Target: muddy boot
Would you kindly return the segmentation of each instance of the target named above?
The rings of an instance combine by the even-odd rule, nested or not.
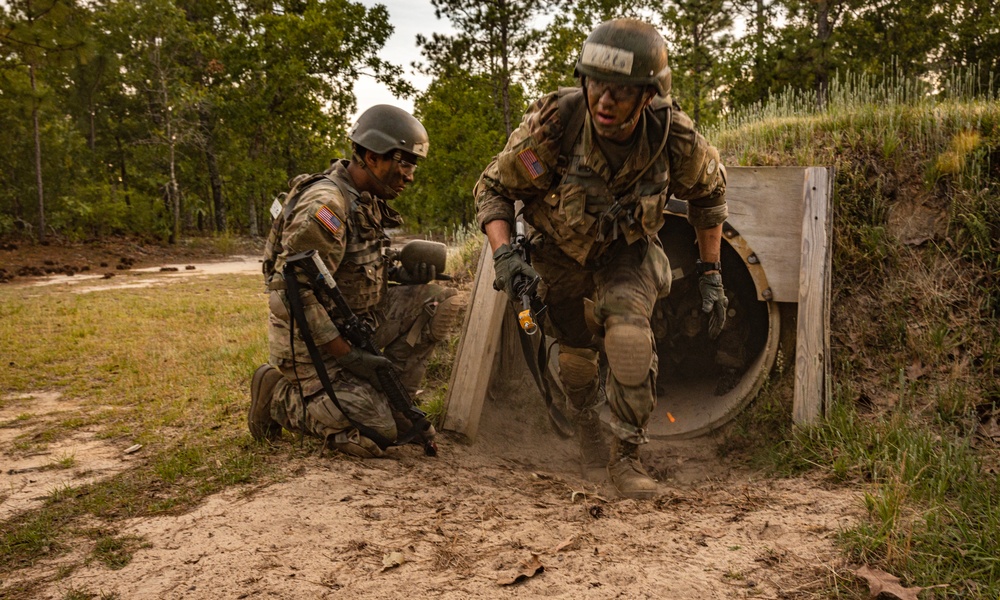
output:
[[[581,466],[582,475],[587,480],[596,482],[605,480],[607,476],[607,466],[609,458],[609,448],[602,431],[600,418],[596,410],[591,409],[581,411],[578,415],[576,421],[577,428],[576,432],[580,446]]]
[[[271,404],[274,389],[283,376],[277,369],[270,365],[263,365],[256,370],[253,376],[251,386],[251,402],[248,414],[248,427],[253,438],[259,441],[264,440],[273,441],[280,438],[282,429],[281,425],[271,417]]]
[[[613,443],[611,460],[607,467],[608,474],[612,483],[622,497],[640,499],[650,498],[657,494],[657,484],[646,472],[640,462],[638,455],[638,445],[615,438]]]

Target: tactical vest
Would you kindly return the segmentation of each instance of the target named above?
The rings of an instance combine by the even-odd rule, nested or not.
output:
[[[334,184],[346,198],[350,198],[345,255],[333,276],[354,313],[361,315],[369,311],[379,303],[387,284],[386,279],[387,264],[383,256],[383,249],[389,246],[390,241],[384,230],[385,222],[395,226],[397,214],[380,201],[373,198],[370,204],[361,204],[351,190],[346,189],[333,177],[326,173],[320,173],[304,177],[299,177],[288,193],[281,211],[273,223],[265,247],[262,269],[268,289],[284,289],[283,280],[275,276],[285,267],[281,255],[284,251],[281,241],[285,224],[292,214],[303,192],[309,187],[325,179]],[[336,311],[335,307],[326,307],[331,310]],[[309,285],[304,279],[301,284]]]
[[[350,225],[348,229],[348,239],[344,257],[334,276],[353,311],[358,314],[366,313],[376,306],[381,300],[387,286],[387,262],[384,256],[384,249],[390,245],[390,240],[384,231],[381,212],[377,201],[373,197],[371,205],[362,204],[355,200],[351,201]]]
[[[546,194],[543,201],[526,204],[523,212],[525,220],[533,227],[555,241],[563,252],[582,265],[595,262],[620,236],[629,244],[641,238],[657,234],[664,221],[663,210],[668,198],[669,164],[664,149],[671,116],[670,101],[658,97],[646,111],[640,125],[651,146],[651,160],[635,178],[615,193],[599,174],[582,164],[587,154],[582,133],[587,108],[580,88],[565,88],[560,90],[558,113],[564,126],[561,151],[556,168],[559,180]]]

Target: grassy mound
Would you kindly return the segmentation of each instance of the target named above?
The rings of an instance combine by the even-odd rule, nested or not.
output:
[[[791,431],[785,410],[758,411],[750,419],[770,418],[773,437],[761,446],[782,449],[771,456],[782,469],[820,468],[839,481],[864,482],[871,521],[843,536],[852,558],[898,574],[909,586],[949,585],[925,592],[925,597],[997,598],[1000,594],[1000,483],[997,476],[1000,407],[1000,103],[994,93],[974,90],[968,80],[957,76],[941,85],[947,95],[931,95],[923,82],[850,79],[834,82],[825,107],[794,94],[776,98],[706,134],[730,165],[833,165],[835,169],[832,341],[835,399],[826,423],[810,430]],[[782,385],[774,381],[758,404],[781,402]],[[753,441],[745,432],[762,430],[758,424],[734,429],[741,442]]]

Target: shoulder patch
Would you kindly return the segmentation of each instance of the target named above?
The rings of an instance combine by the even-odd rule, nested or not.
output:
[[[517,155],[522,165],[524,166],[532,180],[536,179],[546,173],[546,168],[532,148],[528,147],[520,151]]]
[[[332,234],[337,237],[343,226],[342,222],[330,208],[324,205],[318,209],[314,215],[318,222],[326,228]]]

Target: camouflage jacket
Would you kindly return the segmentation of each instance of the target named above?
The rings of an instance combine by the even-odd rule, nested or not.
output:
[[[293,359],[293,345],[289,342],[290,322],[284,281],[281,275],[287,257],[309,250],[316,250],[333,275],[352,310],[359,315],[367,314],[380,303],[386,290],[388,264],[383,251],[390,243],[384,229],[400,225],[401,217],[384,200],[356,190],[347,172],[347,159],[335,162],[323,175],[306,178],[292,189],[285,203],[295,201],[294,207],[284,219],[280,238],[266,250],[274,254],[274,273],[268,282],[270,315],[269,342],[271,355],[283,359]],[[311,291],[304,291],[302,300],[311,332],[317,345],[322,346],[340,335],[330,311],[336,314],[336,307],[321,305]],[[309,362],[308,351],[297,330],[294,342],[294,359]]]
[[[657,97],[639,119],[636,141],[620,169],[615,173],[597,144],[580,88],[567,88],[543,97],[531,106],[503,149],[485,169],[475,188],[479,226],[498,219],[514,222],[514,201],[522,200],[524,220],[545,238],[554,240],[562,251],[584,266],[601,255],[620,234],[631,244],[641,237],[655,235],[663,224],[663,210],[670,195],[689,202],[688,220],[697,228],[710,228],[723,222],[727,216],[725,197],[725,172],[717,151],[696,131],[690,118],[668,99]],[[573,110],[586,112],[582,128],[568,155],[564,155],[564,134]]]

